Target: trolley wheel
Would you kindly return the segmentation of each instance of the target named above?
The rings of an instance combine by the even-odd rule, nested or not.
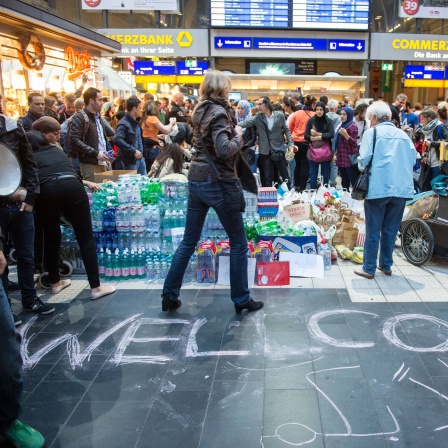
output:
[[[17,263],[17,254],[15,248],[12,248],[9,252],[8,256],[12,263]]]
[[[51,288],[51,284],[48,271],[41,274],[38,279],[39,286],[45,289],[49,289]]]
[[[63,260],[59,267],[59,273],[61,277],[67,277],[71,275],[73,271],[73,267],[71,263],[67,261]]]
[[[404,224],[402,231],[402,251],[409,262],[417,266],[421,266],[432,258],[434,247],[434,238],[431,230],[428,224],[423,219],[411,219]]]

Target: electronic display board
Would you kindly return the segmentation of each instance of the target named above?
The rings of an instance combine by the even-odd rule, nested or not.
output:
[[[194,64],[187,65],[185,61],[176,61],[177,73],[179,75],[204,75],[209,67],[208,62],[202,61],[194,61]]]
[[[170,61],[134,61],[134,75],[176,75],[175,67],[175,63]]]
[[[282,28],[305,29],[345,30],[360,31],[369,29],[370,0],[238,0],[210,0],[211,27],[246,28]]]

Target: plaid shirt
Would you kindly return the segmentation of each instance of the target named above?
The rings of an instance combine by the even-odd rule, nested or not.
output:
[[[357,141],[358,129],[357,125],[353,121],[346,129],[346,130],[350,137],[348,140],[338,133],[334,138],[338,138],[336,146],[337,154],[337,161],[336,163],[338,167],[352,167],[350,160],[349,155],[358,153]]]

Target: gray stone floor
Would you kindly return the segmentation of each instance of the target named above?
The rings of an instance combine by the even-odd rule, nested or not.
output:
[[[368,448],[387,447],[446,448],[448,437],[448,302],[446,261],[435,259],[425,268],[412,268],[398,259],[391,279],[379,274],[371,281],[353,277],[353,264],[341,263],[333,268],[325,283],[305,280],[303,286],[273,289],[253,288],[254,299],[265,301],[265,307],[256,313],[236,315],[226,289],[190,285],[182,294],[183,306],[172,314],[161,313],[159,286],[140,282],[119,283],[118,293],[97,301],[90,300],[84,277],[75,277],[72,286],[55,297],[45,293],[42,299],[56,305],[55,315],[34,317],[24,313],[22,352],[25,363],[25,388],[22,420],[35,426],[45,435],[48,447],[82,447],[233,448],[306,446],[316,448]],[[19,302],[14,300],[15,309],[20,311]]]

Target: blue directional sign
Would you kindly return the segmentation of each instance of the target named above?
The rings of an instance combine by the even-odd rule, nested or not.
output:
[[[407,65],[405,71],[405,79],[418,79],[437,80],[441,80],[445,79],[445,68],[440,66],[435,66],[413,65]]]
[[[135,75],[175,75],[175,70],[176,68],[174,62],[156,61],[134,61],[134,71]]]
[[[319,51],[323,51],[327,50],[327,39],[313,39],[291,38],[275,38],[267,37],[265,38],[253,38],[253,43],[254,49],[267,50],[302,50]]]
[[[252,49],[252,38],[248,37],[214,37],[214,44],[215,48],[220,49]]]
[[[196,67],[193,67],[187,66],[185,61],[178,61],[176,62],[177,70],[177,74],[180,75],[203,75],[207,71],[209,67],[207,62],[201,61],[197,61],[196,63]]]
[[[342,51],[347,52],[365,52],[365,40],[350,40],[328,39],[328,50],[331,51],[338,51],[338,52]]]

